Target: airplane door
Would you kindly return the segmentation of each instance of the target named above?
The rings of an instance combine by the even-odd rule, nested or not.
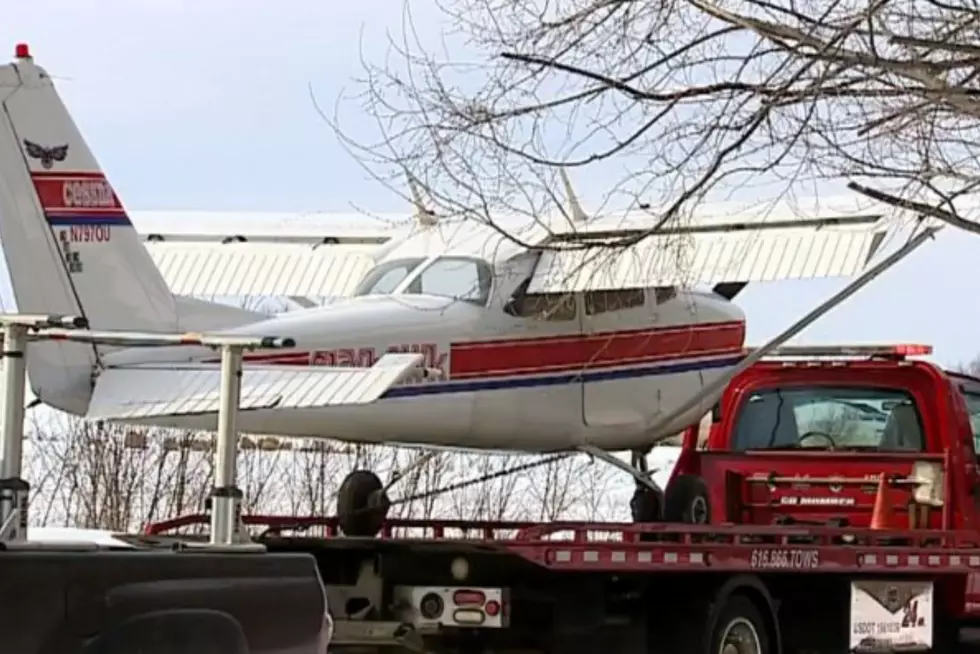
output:
[[[582,309],[580,316],[584,364],[582,371],[582,419],[587,426],[604,427],[635,424],[659,409],[654,379],[640,374],[644,359],[656,346],[652,339],[656,336],[642,332],[657,323],[656,304],[643,288],[587,292],[580,294]]]
[[[575,430],[581,428],[581,385],[578,379],[579,368],[576,344],[580,337],[579,306],[576,297],[568,294],[527,294],[526,289],[535,258],[528,257],[526,261],[515,261],[513,265],[526,264],[512,274],[521,278],[501,289],[499,301],[491,304],[487,320],[478,325],[475,340],[486,342],[488,347],[496,350],[495,369],[488,382],[488,392],[477,392],[474,414],[474,429],[483,431],[485,439],[492,440],[496,447],[520,449],[522,439],[532,432],[538,444],[554,438],[554,448],[566,447]],[[498,273],[498,282],[506,282],[504,275]]]

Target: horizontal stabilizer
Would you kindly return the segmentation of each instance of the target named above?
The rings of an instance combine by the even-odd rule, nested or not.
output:
[[[188,242],[209,242],[217,244],[227,239],[242,239],[251,243],[302,244],[314,245],[328,243],[367,243],[382,244],[410,228],[411,224],[405,215],[399,214],[373,216],[364,214],[338,213],[301,213],[285,212],[176,210],[150,211],[132,210],[130,216],[136,228],[145,241]]]
[[[349,297],[374,263],[370,246],[328,245],[317,247],[296,244],[208,243],[160,243],[146,242],[146,247],[174,295],[221,296],[258,296]]]
[[[793,226],[752,231],[726,230],[676,234],[658,234],[647,237],[630,247],[596,245],[571,249],[551,249],[543,251],[527,292],[535,293],[671,286],[691,287],[696,285],[729,282],[750,282],[849,276],[857,274],[877,251],[885,237],[885,229]]]
[[[242,377],[240,403],[240,410],[302,408],[366,404],[377,401],[391,386],[426,372],[421,366],[424,357],[418,354],[385,354],[371,368],[318,367],[305,370],[290,366],[259,365],[245,366]],[[109,368],[99,375],[87,417],[99,419],[135,420],[167,416],[194,415],[218,412],[220,400],[220,367],[216,364],[195,364],[178,367],[150,365]]]

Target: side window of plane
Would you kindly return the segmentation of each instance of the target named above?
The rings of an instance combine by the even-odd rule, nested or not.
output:
[[[575,320],[577,316],[575,297],[572,293],[527,293],[527,288],[530,283],[530,277],[518,287],[504,308],[505,312],[512,316],[533,319],[551,321],[568,321]]]
[[[610,290],[591,291],[584,293],[585,309],[586,315],[590,316],[608,312],[644,306],[646,293],[644,289]]]

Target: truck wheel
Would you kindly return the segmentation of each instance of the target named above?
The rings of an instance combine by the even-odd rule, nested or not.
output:
[[[338,491],[337,502],[337,514],[339,526],[344,535],[355,537],[374,537],[381,531],[391,504],[380,479],[375,473],[367,470],[353,470],[343,481]]]
[[[707,654],[770,654],[769,636],[765,622],[760,612],[752,601],[744,595],[735,594],[729,596],[725,604],[718,613],[707,649]]]
[[[664,518],[666,522],[690,524],[709,524],[711,519],[711,511],[708,488],[701,476],[687,474],[683,474],[676,477],[668,486],[665,493],[665,499]]]

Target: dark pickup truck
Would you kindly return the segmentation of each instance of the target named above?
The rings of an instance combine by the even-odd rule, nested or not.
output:
[[[213,550],[176,544],[170,539],[60,529],[56,538],[32,537],[32,542],[0,549],[0,632],[7,643],[1,650],[7,654],[325,654],[332,630],[323,585],[313,557],[308,554]]]

